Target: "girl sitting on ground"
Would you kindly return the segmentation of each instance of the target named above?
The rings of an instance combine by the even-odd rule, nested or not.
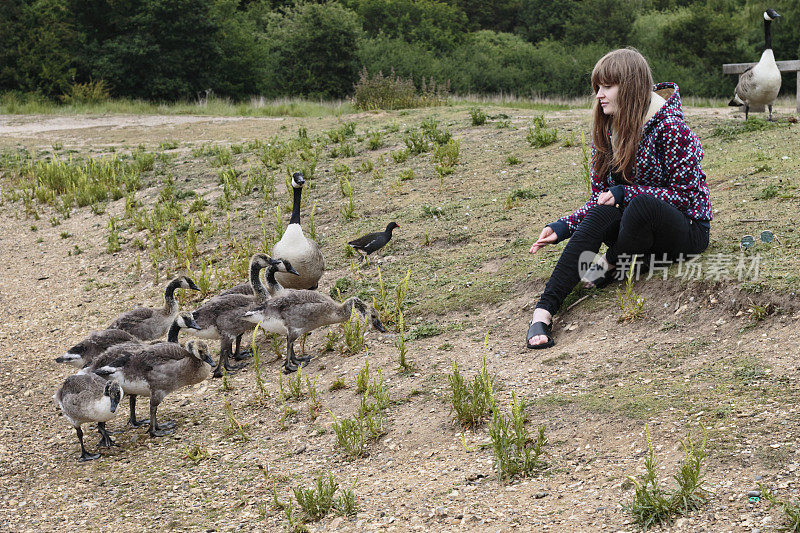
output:
[[[700,165],[703,154],[698,138],[684,123],[678,87],[675,83],[661,83],[655,86],[648,63],[638,51],[628,48],[611,51],[600,59],[593,69],[591,82],[594,93],[591,174],[591,194],[589,200],[578,210],[546,226],[530,249],[532,255],[547,245],[570,238],[537,304],[526,336],[528,348],[539,349],[553,346],[552,317],[560,308],[565,298],[582,278],[586,287],[602,287],[617,276],[616,267],[622,257],[644,254],[673,261],[683,254],[698,254],[708,247],[712,215],[708,186]],[[579,259],[586,251],[596,255],[602,243],[608,244],[608,249],[585,273],[580,270]]]

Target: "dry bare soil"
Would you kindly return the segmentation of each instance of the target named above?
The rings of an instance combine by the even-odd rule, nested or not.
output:
[[[230,259],[273,239],[276,205],[287,219],[286,165],[302,163],[294,153],[270,170],[258,158],[265,145],[297,138],[300,127],[322,148],[303,212],[304,226],[316,201],[315,227],[329,266],[319,289],[327,294],[335,282],[367,296],[376,294],[378,268],[391,291],[411,268],[406,317],[413,338],[406,345],[419,370],[409,375],[398,371],[397,333],[366,334],[372,377],[379,368],[391,394],[388,434],[367,446],[367,456],[350,460],[337,445],[332,418],[353,416],[360,400],[353,384],[366,356],[323,352],[326,330],[313,332],[305,347],[314,358],[304,374],[315,380],[323,406],[316,419],[309,414],[309,399],[279,402],[281,364],[270,355],[262,368],[268,395],[259,396],[252,365],[223,381],[211,380],[168,396],[158,413],[179,423],[173,436],[150,439],[144,429],[125,431],[97,462],[79,463],[76,434],[54,406],[52,394],[71,371],[53,359],[94,329],[104,328],[119,313],[138,305],[160,305],[165,279],[186,271],[186,261],[153,250],[158,237],[138,230],[125,213],[125,197],[94,209],[73,207],[67,219],[51,206],[11,199],[21,185],[8,163],[2,168],[0,218],[0,531],[281,530],[287,522],[284,512],[272,506],[272,485],[283,502],[292,499],[291,487],[310,486],[319,472],[332,473],[342,488],[353,486],[360,510],[354,518],[331,515],[305,525],[312,531],[631,531],[637,528],[623,508],[633,498],[629,477],[643,472],[648,425],[663,481],[669,487],[683,453],[680,439],[702,440],[701,423],[707,431],[706,487],[712,492],[708,504],[663,529],[673,531],[771,531],[782,523],[780,511],[746,497],[760,480],[786,499],[797,494],[800,458],[798,297],[800,239],[797,233],[800,129],[786,121],[793,110],[779,109],[779,128],[720,136],[717,128],[733,128],[743,119],[728,109],[689,108],[686,121],[702,137],[715,214],[709,256],[738,257],[740,236],[770,228],[779,238],[777,245],[759,243],[747,258],[761,254],[759,279],[681,279],[673,268],[667,280],[639,280],[633,288],[645,298],[644,318],[620,323],[614,286],[593,294],[556,318],[556,347],[543,352],[523,349],[529,315],[562,246],[531,256],[526,251],[544,224],[580,205],[586,194],[581,175],[580,130],[588,131],[589,111],[485,107],[489,121],[473,127],[466,106],[317,118],[0,116],[0,150],[7,155],[25,150],[38,158],[130,157],[134,151],[159,154],[135,198],[151,210],[170,181],[184,210],[201,195],[209,202],[197,212],[208,225],[189,264],[193,278],[208,264],[209,293],[238,281]],[[480,369],[487,331],[486,363],[497,384],[498,407],[507,412],[512,392],[526,399],[530,430],[546,426],[548,469],[507,483],[498,479],[486,424],[464,432],[451,413],[447,378],[454,360],[468,380]],[[461,143],[459,165],[440,182],[429,152],[396,163],[390,153],[405,147],[402,138],[432,116]],[[242,174],[276,177],[276,199],[246,189],[221,203],[220,166],[209,148],[233,146],[230,165]],[[382,228],[392,219],[401,223],[382,259],[362,268],[345,256],[346,240]],[[558,130],[559,143],[533,149],[525,140],[533,116],[541,114]],[[324,133],[355,122],[352,157],[329,157],[336,145]],[[339,184],[348,164],[358,219],[345,220]],[[121,251],[108,253],[109,213],[119,219]],[[370,151],[368,132],[382,131],[384,146]],[[225,398],[246,437],[231,431]],[[111,427],[122,430],[128,410],[125,401]],[[191,310],[204,297],[187,293],[181,305]],[[195,463],[186,456],[195,446],[209,455]],[[98,434],[85,425],[88,449],[94,450]],[[344,378],[347,388],[329,391],[336,378]]]

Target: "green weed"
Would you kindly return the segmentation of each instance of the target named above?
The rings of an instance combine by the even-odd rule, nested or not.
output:
[[[308,489],[296,486],[293,490],[295,498],[309,520],[314,521],[318,521],[325,517],[334,504],[334,496],[338,488],[338,483],[335,482],[333,475],[329,473],[327,477],[320,473],[314,486]]]
[[[530,436],[525,426],[526,416],[524,412],[525,402],[517,398],[516,393],[512,392],[511,416],[503,414],[499,409],[495,409],[489,431],[497,468],[500,479],[512,479],[519,476],[529,476],[534,472],[545,468],[548,464],[540,459],[548,442],[545,436],[545,427],[541,426],[535,439]]]
[[[781,529],[787,531],[794,533],[800,531],[800,497],[793,500],[786,500],[778,499],[772,490],[765,486],[763,483],[759,482],[759,486],[763,499],[770,503],[769,509],[779,506],[784,516],[785,522]]]
[[[469,109],[469,113],[471,120],[471,124],[474,126],[480,126],[484,124],[487,120],[487,116],[480,107],[473,107]]]
[[[452,362],[453,373],[447,376],[451,395],[451,412],[455,413],[457,420],[465,427],[477,427],[495,406],[494,389],[494,380],[488,373],[486,366],[486,352],[488,348],[488,332],[484,344],[484,355],[481,369],[470,384],[466,383],[459,370],[457,362]]]
[[[646,299],[634,292],[632,287],[636,261],[635,255],[630,266],[625,284],[625,289],[617,288],[617,293],[616,302],[622,313],[618,318],[619,321],[630,321],[644,317],[643,307]]]
[[[703,486],[703,464],[706,457],[706,448],[707,436],[703,427],[704,438],[698,449],[689,437],[681,441],[684,451],[684,457],[679,467],[679,471],[674,477],[678,485],[676,489],[670,491],[663,487],[659,481],[656,461],[648,427],[646,426],[646,440],[648,448],[648,455],[645,461],[645,473],[637,477],[629,476],[629,480],[634,484],[635,491],[632,502],[624,506],[625,510],[633,516],[635,522],[644,529],[663,523],[670,523],[675,516],[684,515],[693,510],[698,508],[708,500],[709,493]]]
[[[527,142],[534,148],[540,148],[548,146],[556,142],[557,140],[557,129],[547,129],[544,117],[540,115],[540,116],[534,118],[533,125],[528,127],[528,133],[526,137]]]

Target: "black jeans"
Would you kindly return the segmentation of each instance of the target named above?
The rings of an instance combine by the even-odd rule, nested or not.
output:
[[[609,245],[606,257],[610,264],[616,264],[620,255],[653,254],[660,259],[665,253],[669,260],[674,260],[681,254],[699,254],[707,248],[709,241],[709,230],[698,224],[673,206],[650,195],[641,194],[637,196],[621,211],[614,206],[596,205],[588,211],[565,247],[536,307],[544,309],[555,315],[565,298],[580,280],[579,258],[583,252],[590,251],[597,254],[602,243]]]

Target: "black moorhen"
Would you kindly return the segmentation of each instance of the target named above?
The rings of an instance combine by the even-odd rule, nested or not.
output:
[[[364,252],[365,256],[370,254],[382,248],[388,243],[392,236],[392,230],[400,225],[393,221],[388,224],[385,231],[370,233],[348,243],[355,249],[359,251]]]

